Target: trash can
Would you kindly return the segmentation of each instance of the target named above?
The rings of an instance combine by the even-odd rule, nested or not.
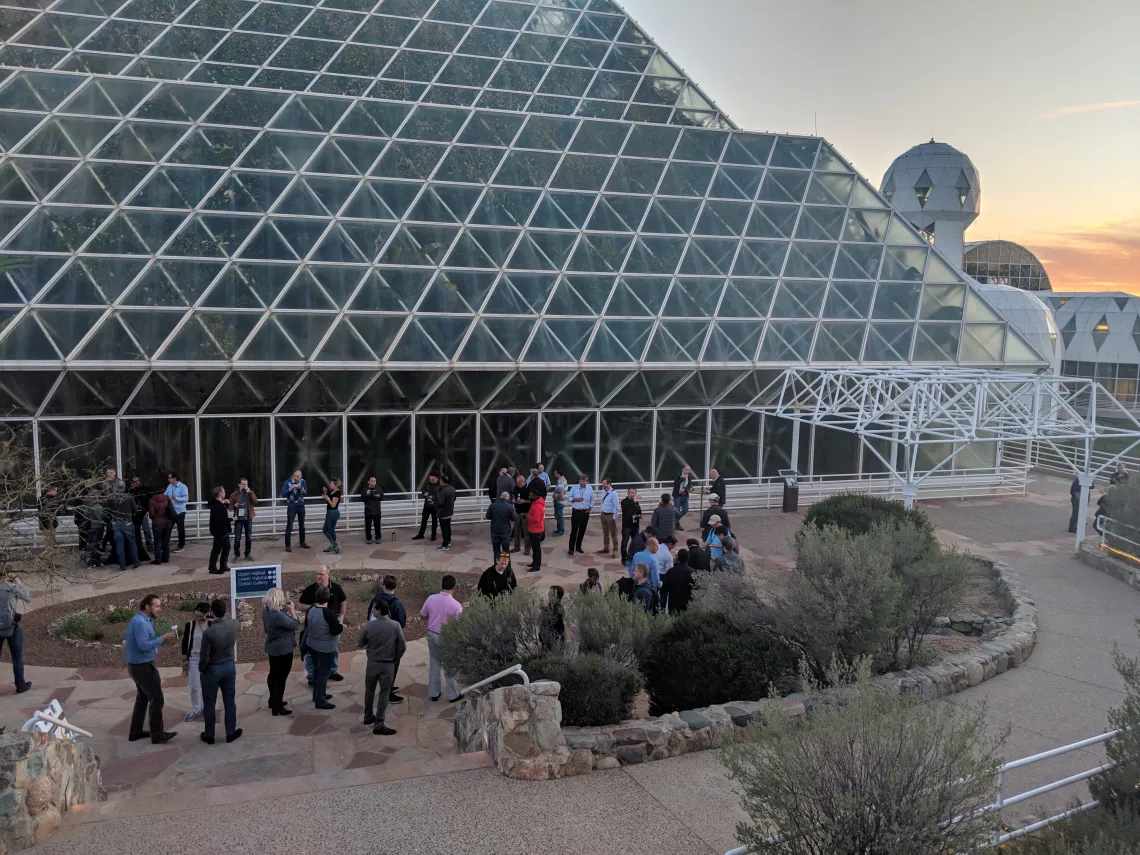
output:
[[[796,470],[780,470],[779,473],[784,482],[783,501],[782,509],[784,513],[794,513],[798,512],[799,507],[799,496],[798,473]]]

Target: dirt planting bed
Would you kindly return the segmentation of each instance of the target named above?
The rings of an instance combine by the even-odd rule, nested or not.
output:
[[[122,644],[126,626],[126,620],[110,621],[109,617],[128,618],[136,609],[135,603],[149,592],[161,595],[165,601],[160,620],[182,626],[189,620],[195,603],[216,598],[229,599],[229,576],[220,576],[190,582],[143,588],[38,608],[24,616],[21,622],[24,633],[24,661],[28,665],[90,667],[124,667]],[[390,571],[398,580],[397,593],[408,611],[406,638],[411,641],[425,636],[424,622],[419,613],[427,596],[438,591],[442,574],[429,571]],[[342,649],[355,649],[355,632],[364,619],[373,590],[379,588],[383,574],[373,574],[365,581],[360,580],[361,571],[333,577],[343,587],[348,598],[346,640],[342,642]],[[242,662],[260,661],[265,656],[260,601],[247,601],[252,624],[239,631],[238,656]],[[81,618],[100,638],[96,641],[71,641],[56,634],[59,624],[75,614],[86,613],[90,618]],[[283,584],[297,602],[301,588],[315,581],[313,571],[284,573]],[[473,595],[478,578],[475,574],[457,574],[456,596],[462,602]],[[181,665],[180,645],[164,644],[159,650],[158,663],[161,667]]]

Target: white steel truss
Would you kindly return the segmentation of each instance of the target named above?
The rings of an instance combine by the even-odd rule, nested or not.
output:
[[[905,505],[912,506],[923,480],[947,466],[965,449],[980,443],[997,444],[995,461],[1000,460],[1003,442],[1024,442],[1031,451],[1033,442],[1047,443],[1072,469],[1081,485],[1077,544],[1084,538],[1090,487],[1097,476],[1110,470],[1140,443],[1140,421],[1095,379],[977,370],[956,367],[880,369],[853,367],[789,367],[748,405],[750,409],[763,409],[792,421],[856,434],[901,484]],[[1093,458],[1094,445],[1108,440],[1114,448],[1109,456]]]

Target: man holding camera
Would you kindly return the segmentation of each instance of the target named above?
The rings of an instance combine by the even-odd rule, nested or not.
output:
[[[437,505],[437,498],[441,487],[439,474],[433,472],[428,475],[428,482],[421,491],[421,496],[423,503],[420,528],[417,534],[411,540],[424,540],[427,521],[431,520],[431,542],[436,540],[439,517]]]
[[[298,469],[293,474],[292,478],[286,481],[281,492],[281,497],[287,499],[287,520],[285,536],[285,552],[291,552],[291,539],[295,519],[299,529],[299,544],[301,548],[308,549],[305,537],[305,498],[307,491],[307,483],[304,478],[302,471]]]

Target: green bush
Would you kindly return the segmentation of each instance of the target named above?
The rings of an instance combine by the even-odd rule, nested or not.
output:
[[[595,654],[602,655],[622,664],[636,667],[640,666],[669,625],[669,619],[662,615],[650,615],[639,605],[623,597],[616,591],[611,590],[602,594],[592,593],[588,594],[572,593],[565,600],[566,623],[576,631],[579,654]]]
[[[544,652],[542,640],[545,617],[543,606],[545,599],[536,590],[519,588],[512,594],[489,598],[477,595],[465,604],[463,613],[443,626],[439,647],[439,657],[445,672],[469,684],[486,678],[531,656]]]
[[[89,641],[98,641],[103,639],[104,633],[99,619],[88,613],[76,613],[65,618],[58,626],[56,632],[61,637],[76,640]]]
[[[548,653],[528,658],[524,663],[524,669],[531,680],[544,679],[556,681],[561,685],[560,698],[563,725],[580,726],[599,726],[617,723],[631,717],[634,699],[642,687],[642,677],[637,669],[594,654],[571,656],[555,653]]]
[[[811,526],[822,528],[832,524],[855,535],[869,534],[873,528],[887,522],[897,527],[905,523],[914,524],[920,543],[927,549],[935,549],[937,545],[933,526],[923,511],[916,509],[906,509],[901,501],[889,500],[866,494],[847,493],[831,496],[813,504],[805,515],[804,528]]]
[[[767,697],[771,686],[781,693],[795,689],[795,669],[796,655],[784,642],[743,630],[722,615],[706,612],[685,612],[674,620],[651,652],[644,666],[652,716],[733,701],[750,701]]]
[[[123,623],[132,619],[137,612],[134,609],[126,607],[119,607],[108,612],[105,619],[110,623]]]
[[[183,599],[178,605],[177,609],[181,612],[191,612],[195,611],[198,601],[193,599]]]
[[[417,590],[424,598],[440,592],[441,588],[442,580],[445,574],[439,571],[424,570],[419,573],[417,581]]]
[[[997,816],[991,812],[976,820],[977,811],[994,800],[1001,738],[990,735],[985,710],[949,703],[925,703],[913,695],[901,695],[896,686],[871,683],[867,669],[861,668],[857,684],[846,691],[843,705],[813,704],[813,715],[795,722],[777,714],[752,732],[745,742],[728,747],[723,755],[749,821],[736,826],[737,839],[758,853],[852,855],[945,855],[982,851],[995,832]],[[785,843],[767,843],[771,836],[785,837]]]
[[[863,658],[876,656],[895,635],[903,586],[891,565],[891,539],[889,529],[878,529],[872,534],[857,536],[832,524],[822,528],[805,526],[796,542],[796,566],[785,595],[773,614],[778,634],[789,641],[801,651],[817,681],[826,682],[834,664],[849,674]]]

